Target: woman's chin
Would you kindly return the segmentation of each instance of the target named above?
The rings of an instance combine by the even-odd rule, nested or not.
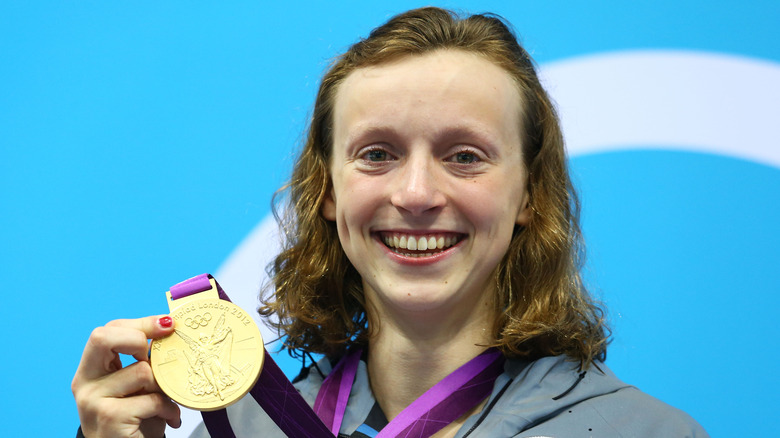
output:
[[[376,296],[375,305],[379,304],[379,311],[385,317],[396,315],[401,318],[411,317],[420,322],[429,321],[433,322],[442,318],[454,317],[459,314],[474,312],[481,300],[477,297],[469,297],[465,294],[446,290],[440,286],[427,288],[417,284],[412,288],[400,288],[394,291],[386,291]]]

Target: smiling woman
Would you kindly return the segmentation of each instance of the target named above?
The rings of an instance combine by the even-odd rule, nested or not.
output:
[[[392,332],[382,327],[390,313],[407,320],[391,327],[412,327],[427,338],[474,337],[473,345],[488,345],[493,341],[489,325],[495,305],[492,273],[506,252],[515,226],[526,224],[529,217],[519,127],[519,93],[507,73],[480,57],[460,51],[435,51],[428,54],[354,71],[340,86],[335,105],[330,168],[332,187],[323,204],[323,218],[336,223],[343,251],[363,279],[362,288],[368,306],[379,312],[368,314],[378,336],[372,350],[386,342],[379,340]],[[450,245],[442,251],[429,252],[428,241],[437,247],[437,241],[446,237]],[[383,242],[394,235],[392,248]],[[419,346],[420,340],[408,339]],[[382,160],[373,159],[380,152]]]
[[[461,18],[438,8],[425,8],[398,15],[340,56],[322,80],[306,145],[295,167],[284,214],[287,242],[273,266],[274,289],[265,299],[261,314],[278,317],[278,327],[286,333],[286,347],[295,354],[322,353],[326,358],[304,370],[296,381],[297,390],[320,413],[325,400],[339,399],[332,416],[321,416],[338,436],[502,437],[527,436],[707,436],[700,426],[685,414],[619,381],[603,363],[608,339],[601,312],[582,285],[579,272],[580,237],[577,200],[568,175],[558,119],[531,60],[502,19],[485,14]],[[86,436],[129,436],[141,430],[161,434],[162,426],[179,422],[175,407],[161,395],[142,360],[131,374],[114,362],[115,352],[124,349],[143,359],[145,339],[171,333],[171,320],[151,318],[116,322],[92,334],[73,384]],[[235,436],[280,436],[281,432],[251,398],[245,398],[227,409]],[[202,425],[193,436],[209,435]]]

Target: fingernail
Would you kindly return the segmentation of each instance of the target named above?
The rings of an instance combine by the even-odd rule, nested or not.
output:
[[[173,319],[169,316],[165,316],[158,319],[158,323],[161,327],[165,328],[169,328],[173,326]]]

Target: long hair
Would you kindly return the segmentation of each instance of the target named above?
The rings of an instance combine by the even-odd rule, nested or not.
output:
[[[320,353],[337,358],[352,344],[365,345],[370,334],[361,279],[341,248],[335,224],[322,218],[321,208],[331,185],[328,167],[332,146],[333,111],[338,88],[349,74],[360,68],[383,64],[403,57],[416,56],[438,50],[459,50],[478,55],[504,69],[516,82],[523,106],[520,118],[524,163],[528,171],[527,185],[533,214],[527,226],[516,226],[508,251],[495,271],[497,317],[493,329],[495,344],[506,356],[534,358],[565,353],[585,366],[595,359],[605,359],[608,333],[601,308],[591,299],[580,278],[583,248],[579,222],[579,202],[569,177],[560,124],[554,106],[539,81],[533,61],[520,44],[509,26],[499,17],[487,14],[459,17],[451,11],[429,7],[406,12],[392,18],[337,58],[323,77],[316,99],[307,138],[293,170],[291,181],[283,190],[281,212],[275,202],[274,211],[282,226],[284,247],[270,268],[274,291],[264,298],[260,313],[265,316],[277,315],[275,324],[286,336],[286,347],[292,351]]]

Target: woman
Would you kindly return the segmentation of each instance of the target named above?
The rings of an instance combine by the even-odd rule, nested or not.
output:
[[[326,355],[317,367],[304,370],[295,386],[312,405],[326,374],[350,352],[363,349],[340,432],[343,436],[368,437],[409,412],[403,410],[443,379],[477,357],[497,351],[503,364],[492,382],[490,396],[473,396],[458,418],[443,420],[431,436],[705,436],[705,432],[688,416],[619,381],[604,365],[608,334],[601,311],[584,289],[579,272],[580,237],[577,200],[569,179],[558,118],[529,58],[507,26],[497,16],[477,15],[461,19],[442,9],[425,8],[398,15],[350,48],[325,74],[318,94],[309,135],[288,188],[285,234],[289,241],[273,266],[275,290],[260,310],[264,316],[277,315],[291,351]],[[171,334],[171,320],[151,318],[114,322],[93,332],[73,384],[85,436],[161,436],[165,424],[179,425],[178,407],[161,395],[145,361],[146,339]],[[227,409],[237,436],[277,436],[280,432],[250,397]],[[141,362],[121,370],[113,352],[133,353]],[[207,436],[202,426],[194,435]]]

